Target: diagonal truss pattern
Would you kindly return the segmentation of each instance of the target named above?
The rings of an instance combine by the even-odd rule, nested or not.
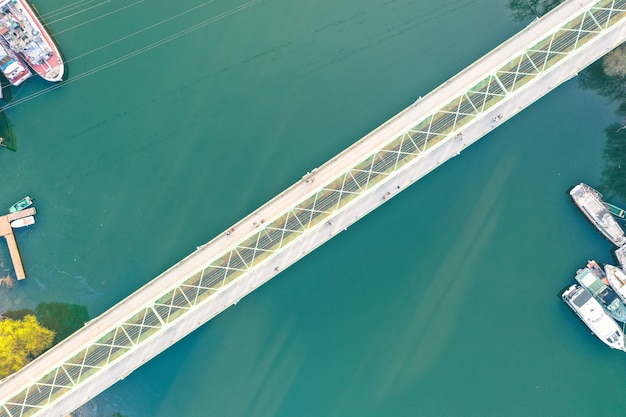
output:
[[[259,265],[279,251],[283,250],[317,225],[326,221],[360,196],[372,190],[379,183],[443,141],[456,135],[461,128],[560,62],[621,20],[626,16],[626,0],[601,0],[521,53],[449,102],[426,117],[417,121],[401,135],[390,139],[384,147],[352,167],[276,218],[259,225],[257,231],[215,259],[209,260],[204,267],[189,276],[181,277],[179,284],[114,327],[105,331],[101,338],[65,360],[11,397],[0,400],[0,417],[22,417],[40,415],[48,405],[90,378],[95,378],[100,370],[113,364],[140,344],[149,343],[150,337],[177,320],[184,320],[186,312],[208,301],[211,297],[234,281],[243,278],[251,268]]]

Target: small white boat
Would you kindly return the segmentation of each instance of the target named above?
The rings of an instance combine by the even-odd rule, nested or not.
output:
[[[18,212],[24,209],[29,207],[33,204],[33,200],[30,196],[26,196],[14,204],[9,208],[9,212],[12,213]]]
[[[621,299],[626,303],[626,273],[622,269],[612,265],[606,264],[604,268],[606,275],[609,284]]]
[[[615,250],[615,255],[621,266],[623,270],[626,270],[626,244]]]
[[[12,228],[17,228],[26,227],[31,225],[35,223],[35,219],[34,216],[28,216],[15,220],[10,223]]]

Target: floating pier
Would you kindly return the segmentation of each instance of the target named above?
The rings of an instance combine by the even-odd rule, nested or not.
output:
[[[26,278],[25,272],[17,244],[11,224],[11,222],[25,217],[36,215],[36,209],[32,207],[20,211],[8,214],[0,217],[0,233],[6,240],[17,279],[22,280]]]

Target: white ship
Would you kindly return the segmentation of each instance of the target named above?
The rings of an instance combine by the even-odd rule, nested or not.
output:
[[[584,183],[580,183],[569,192],[574,201],[583,213],[606,238],[614,244],[619,247],[626,245],[626,236],[623,230],[609,211],[602,199],[602,195],[597,191]]]
[[[609,285],[603,270],[594,260],[588,262],[586,267],[577,271],[575,278],[578,283],[584,288],[605,308],[606,312],[616,320],[622,322],[626,322],[626,307],[619,297]]]
[[[27,0],[0,0],[0,33],[14,52],[18,53],[39,76],[48,81],[57,82],[62,80],[64,73],[64,63],[58,48],[44,26]]]
[[[596,336],[605,344],[614,349],[626,351],[624,341],[624,333],[616,322],[607,314],[599,303],[592,297],[590,293],[576,283],[567,289],[562,295],[562,298]]]
[[[622,269],[612,265],[606,264],[604,268],[606,275],[609,284],[620,298],[626,303],[626,273]]]

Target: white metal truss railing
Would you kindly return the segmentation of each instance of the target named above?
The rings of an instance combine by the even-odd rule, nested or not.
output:
[[[279,250],[283,250],[316,225],[328,219],[348,204],[383,180],[439,143],[454,136],[467,124],[558,63],[598,35],[626,17],[626,0],[600,0],[590,9],[585,11],[496,70],[424,119],[416,121],[414,126],[398,137],[391,138],[386,146],[346,171],[274,220],[259,225],[258,231],[216,259],[207,260],[206,266],[192,275],[181,277],[180,285],[170,290],[119,325],[106,331],[100,339],[55,367],[9,398],[0,399],[0,417],[22,417],[38,415],[50,404],[86,380],[96,377],[99,370],[109,366],[139,345],[150,342],[151,336],[178,320],[184,320],[186,311],[210,300],[211,296],[235,280],[242,279],[251,268],[262,263]]]

